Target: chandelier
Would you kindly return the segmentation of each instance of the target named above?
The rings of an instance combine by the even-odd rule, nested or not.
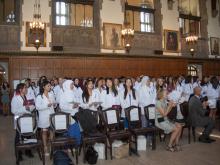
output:
[[[185,38],[185,39],[187,43],[194,43],[198,41],[198,36],[191,34],[189,35]]]
[[[30,29],[33,30],[44,30],[45,26],[45,24],[41,22],[41,13],[40,4],[40,0],[35,0],[34,8],[33,21],[34,22],[30,22]]]

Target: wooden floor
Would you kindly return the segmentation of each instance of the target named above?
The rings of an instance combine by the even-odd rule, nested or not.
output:
[[[196,165],[194,164],[203,165],[220,165],[220,133],[218,130],[214,130],[212,135],[216,140],[216,142],[211,144],[204,144],[199,142],[188,144],[187,139],[187,131],[186,129],[182,141],[183,151],[174,153],[169,152],[165,150],[165,143],[157,141],[157,147],[156,151],[152,151],[149,149],[145,152],[140,152],[140,156],[133,155],[129,157],[123,159],[103,160],[99,160],[97,164],[100,165]],[[6,117],[0,116],[0,165],[15,165],[14,146],[14,138],[13,121],[13,117]],[[19,164],[24,165],[41,165],[42,163],[36,153],[34,159],[30,159],[24,156],[24,160]],[[52,165],[52,161],[47,158],[46,165]],[[82,155],[79,159],[79,164],[83,164],[82,161]],[[199,130],[196,131],[199,133]]]

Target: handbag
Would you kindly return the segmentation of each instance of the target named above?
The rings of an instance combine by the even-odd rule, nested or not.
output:
[[[98,156],[98,152],[96,151],[95,150],[93,146],[89,146],[87,150],[85,155],[85,159],[88,163],[89,164],[96,164],[97,162]]]

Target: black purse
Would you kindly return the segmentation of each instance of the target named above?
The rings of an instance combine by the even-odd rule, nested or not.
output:
[[[161,118],[159,118],[157,119],[159,123],[160,123],[164,121],[165,121],[163,117]]]
[[[175,107],[173,107],[170,112],[169,112],[167,116],[169,120],[174,121],[176,120],[177,114],[177,106]]]
[[[96,164],[97,162],[98,156],[98,152],[96,151],[95,150],[93,146],[89,146],[87,150],[85,155],[85,159],[88,163],[89,164]]]

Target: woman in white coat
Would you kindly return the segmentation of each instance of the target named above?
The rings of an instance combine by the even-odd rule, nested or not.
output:
[[[212,77],[210,81],[210,83],[207,88],[207,94],[210,110],[209,117],[213,119],[214,121],[216,117],[217,105],[217,101],[220,97],[220,89],[218,79],[216,77]]]
[[[85,84],[85,88],[82,95],[82,100],[80,106],[84,109],[89,109],[95,111],[97,111],[97,109],[101,102],[100,103],[100,98],[97,92],[95,92],[93,88],[94,88],[94,85],[92,80],[90,79],[88,79]]]
[[[113,83],[113,82],[112,78],[106,78],[106,90],[102,92],[101,96],[101,100],[102,104],[101,105],[103,109],[104,110],[108,108],[111,108],[113,106],[120,106],[120,101],[119,97],[118,92]]]
[[[63,110],[63,112],[71,114],[71,116],[76,116],[74,115],[78,112],[79,104],[80,106],[80,102],[77,98],[75,94],[75,93],[74,89],[75,91],[74,82],[71,80],[65,80],[63,84],[63,91],[60,97],[60,108],[62,112]]]
[[[96,83],[94,91],[95,92],[98,94],[99,100],[101,100],[101,94],[104,90],[103,83],[104,79],[101,77],[97,79],[99,80],[96,81]]]
[[[47,142],[49,138],[48,136],[50,124],[50,115],[54,113],[54,109],[56,106],[56,104],[54,96],[50,93],[51,87],[50,82],[46,80],[44,81],[43,81],[40,87],[40,92],[36,99],[36,108],[38,111],[39,116],[38,123],[38,127],[41,128],[42,133],[42,137],[45,153],[45,155],[49,155],[48,148],[48,144]]]
[[[119,97],[120,95],[120,101],[122,109],[121,117],[124,119],[124,124],[125,128],[129,128],[128,127],[127,119],[125,119],[125,109],[131,106],[138,106],[138,97],[134,88],[133,87],[132,80],[129,78],[128,77],[125,81],[125,86],[124,91],[120,91]]]
[[[192,76],[188,76],[185,78],[185,82],[183,86],[183,93],[184,101],[187,101],[188,102],[190,97],[193,93],[193,81]]]
[[[24,83],[21,83],[17,85],[15,94],[12,99],[11,104],[11,111],[14,115],[15,129],[16,127],[16,122],[18,118],[19,117],[23,115],[23,114],[30,113],[34,110],[35,106],[31,104],[26,104],[28,103],[27,100],[26,96],[27,92],[28,92],[27,87]],[[19,142],[19,134],[16,130],[15,143],[15,144]],[[26,153],[29,157],[33,157],[33,155],[30,151],[26,151]],[[22,154],[20,151],[18,157],[19,161],[23,160],[22,159]]]

